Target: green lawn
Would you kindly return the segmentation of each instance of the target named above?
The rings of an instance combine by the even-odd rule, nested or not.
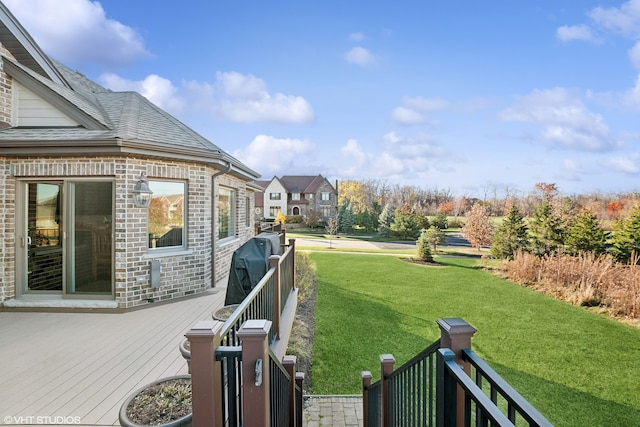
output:
[[[431,267],[408,263],[394,257],[374,255],[318,253],[310,254],[317,266],[318,288],[311,388],[314,394],[361,393],[360,372],[367,369],[379,377],[379,354],[392,353],[399,366],[439,337],[436,319],[447,317],[462,317],[478,330],[473,339],[473,349],[553,423],[558,426],[640,426],[640,330],[577,307],[571,306],[498,278],[475,267],[475,260],[456,258],[437,258],[443,267]]]

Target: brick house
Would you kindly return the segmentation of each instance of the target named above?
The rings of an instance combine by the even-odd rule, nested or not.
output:
[[[262,189],[255,184],[258,174],[137,93],[109,91],[45,55],[7,8],[0,2],[0,193],[0,218],[3,237],[0,241],[0,303],[5,307],[58,307],[110,309],[125,309],[206,291],[227,275],[233,252],[254,234],[254,193]],[[134,201],[134,195],[145,193],[148,188],[152,192],[148,206]]]
[[[256,213],[262,214],[264,219],[274,219],[279,210],[288,216],[299,216],[306,217],[312,214],[317,215],[319,220],[324,221],[336,215],[338,198],[337,183],[335,187],[325,178],[321,175],[315,176],[290,176],[274,177],[269,181],[260,180],[256,183],[265,190],[261,194],[256,192]]]

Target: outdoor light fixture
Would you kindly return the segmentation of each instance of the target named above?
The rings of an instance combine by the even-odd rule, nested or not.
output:
[[[147,181],[145,178],[145,173],[141,173],[140,177],[134,187],[133,192],[132,190],[134,203],[136,207],[147,208],[151,200],[151,196],[153,193],[150,189]]]

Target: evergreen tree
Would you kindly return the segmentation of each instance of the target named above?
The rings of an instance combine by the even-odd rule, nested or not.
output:
[[[351,205],[345,201],[340,207],[338,214],[338,231],[344,233],[351,233],[355,224],[355,217],[352,210]]]
[[[612,252],[618,261],[626,263],[639,261],[638,256],[640,256],[640,203],[638,203],[629,213],[625,219],[616,223],[612,240],[613,246]],[[634,253],[636,257],[632,259]]]
[[[424,234],[433,248],[434,252],[437,250],[437,246],[445,244],[446,237],[445,233],[441,229],[435,225],[433,225],[426,230],[422,232],[421,239]]]
[[[554,211],[551,205],[544,199],[536,208],[529,223],[530,252],[540,256],[549,254],[555,252],[563,243],[563,231],[560,217]]]
[[[577,255],[581,252],[592,252],[596,254],[601,254],[605,252],[606,246],[606,236],[605,231],[601,228],[597,218],[593,212],[589,210],[585,210],[576,216],[572,226],[568,229],[565,241],[565,248],[568,253],[572,255]]]
[[[513,205],[505,218],[495,231],[492,240],[491,255],[498,259],[513,259],[515,252],[520,249],[526,249],[528,243],[527,232],[527,228],[524,219],[517,206]]]
[[[430,247],[430,242],[426,234],[427,233],[423,231],[417,241],[417,259],[428,262],[433,262],[433,258]]]
[[[399,238],[404,240],[415,239],[420,235],[420,229],[421,231],[419,215],[412,209],[406,206],[401,209],[397,209],[394,214],[394,220],[390,227],[391,231]]]
[[[440,213],[439,212],[433,220],[431,224],[442,230],[448,228],[448,219],[446,214],[442,212],[441,212]]]
[[[394,214],[392,209],[390,205],[386,204],[382,210],[378,218],[378,230],[379,234],[386,237],[391,235],[391,228],[390,230],[391,225],[394,221]]]

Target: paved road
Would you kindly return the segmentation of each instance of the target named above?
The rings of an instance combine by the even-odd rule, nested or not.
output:
[[[391,250],[412,249],[416,249],[416,243],[413,241],[399,242],[378,242],[368,241],[363,238],[356,240],[352,240],[341,238],[326,239],[296,237],[296,245],[308,247],[317,247],[343,249],[387,249]],[[449,233],[446,238],[446,244],[438,248],[443,249],[449,246],[454,247],[471,247],[470,243],[459,233]]]

